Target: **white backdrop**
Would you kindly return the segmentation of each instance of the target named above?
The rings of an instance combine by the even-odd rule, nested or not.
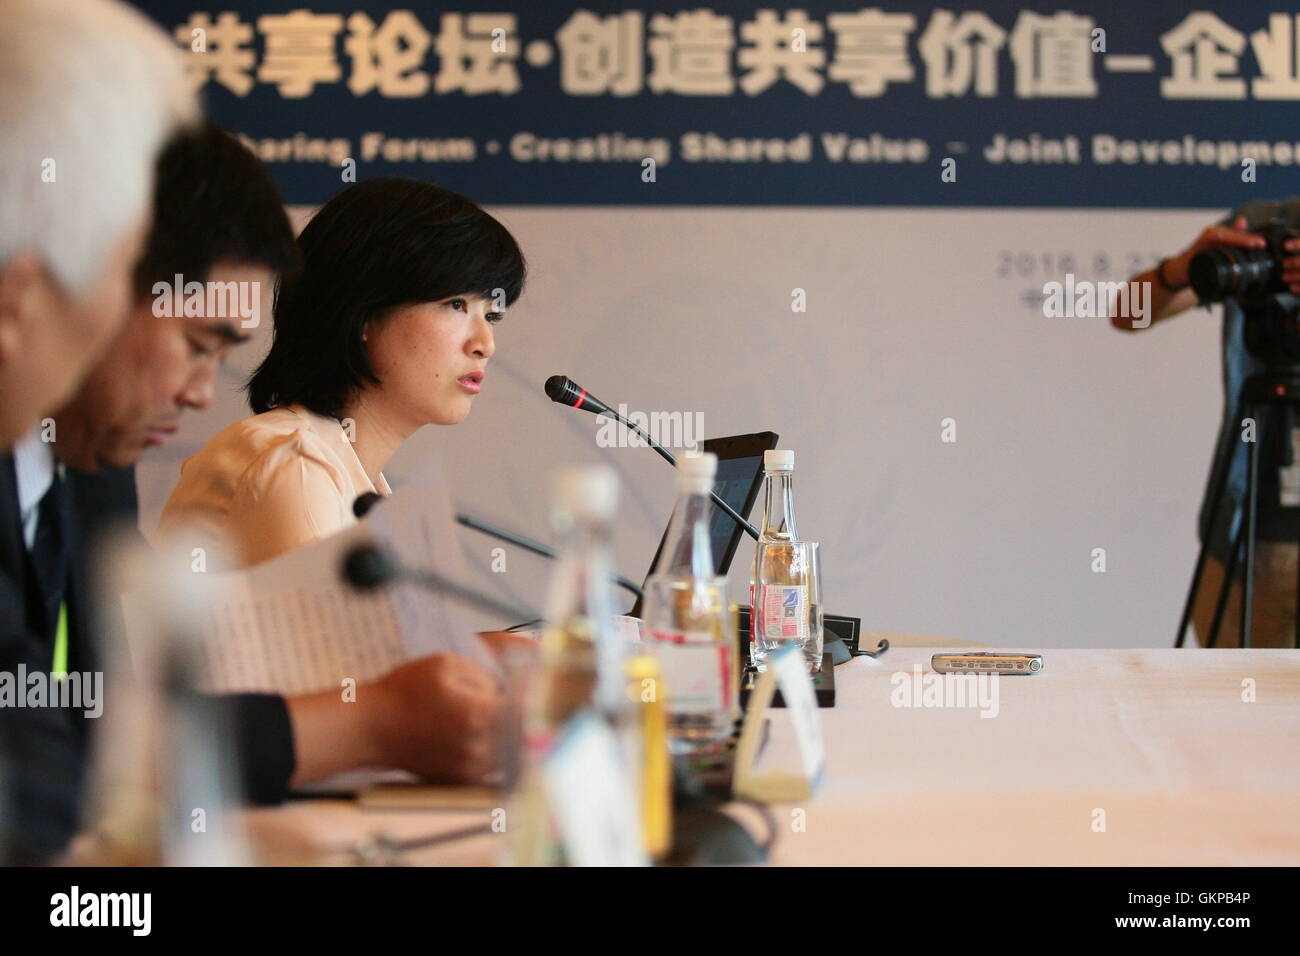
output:
[[[865,628],[930,634],[1021,647],[1169,646],[1196,550],[1195,518],[1221,408],[1217,313],[1194,312],[1135,336],[1115,332],[1104,319],[1048,319],[1024,299],[1063,272],[1058,254],[1072,253],[1081,278],[1098,251],[1108,256],[1111,280],[1125,277],[1128,255],[1176,252],[1221,211],[748,208],[494,208],[516,235],[530,261],[530,285],[500,327],[484,390],[466,423],[417,434],[387,471],[396,484],[423,448],[443,451],[461,507],[549,542],[545,513],[548,473],[566,462],[612,463],[625,480],[625,506],[616,541],[620,571],[640,580],[672,506],[672,471],[650,449],[597,447],[598,418],[552,404],[540,390],[550,373],[566,373],[607,402],[642,411],[702,412],[708,437],[772,429],[797,456],[796,493],[801,535],[823,541],[826,610],[863,617]],[[176,446],[148,456],[139,468],[143,527],[151,529],[184,457],[248,409],[235,388],[266,348],[268,321],[257,339],[234,356],[214,410],[188,416]],[[541,561],[509,551],[506,576],[513,590],[536,599],[547,569]],[[733,569],[733,597],[745,598],[752,544],[745,543]],[[955,419],[956,442],[940,441],[944,418]],[[791,311],[795,288],[806,290],[807,312]],[[1105,548],[1106,572],[1092,571],[1094,548]],[[479,540],[484,563],[495,544]]]

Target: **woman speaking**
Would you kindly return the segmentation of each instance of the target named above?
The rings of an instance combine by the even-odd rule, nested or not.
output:
[[[282,281],[275,306],[273,344],[247,386],[254,415],[227,427],[182,466],[181,477],[162,514],[157,537],[204,548],[238,568],[256,564],[342,530],[355,521],[352,504],[363,492],[390,493],[382,470],[408,437],[426,424],[455,425],[467,417],[495,348],[493,327],[522,292],[527,265],[518,244],[503,225],[469,199],[425,182],[385,177],[352,185],[323,206],[300,235],[303,268]]]

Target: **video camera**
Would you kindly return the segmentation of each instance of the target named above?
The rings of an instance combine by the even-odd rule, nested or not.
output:
[[[1266,247],[1262,249],[1224,246],[1198,253],[1188,265],[1188,279],[1201,304],[1206,305],[1232,299],[1241,304],[1246,320],[1243,327],[1244,344],[1251,354],[1273,364],[1292,366],[1300,364],[1300,298],[1292,294],[1282,279],[1283,261],[1288,256],[1283,246],[1287,239],[1300,238],[1300,230],[1283,221],[1272,220],[1252,232],[1266,239]]]

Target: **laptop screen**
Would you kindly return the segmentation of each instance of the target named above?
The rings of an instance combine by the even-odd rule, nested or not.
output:
[[[714,493],[744,517],[748,518],[747,510],[752,503],[751,494],[756,495],[761,486],[763,471],[763,455],[759,455],[719,460],[717,474],[713,488]],[[710,535],[716,573],[727,574],[736,549],[736,545],[744,534],[743,529],[716,504],[711,510]]]
[[[746,519],[761,489],[763,474],[763,452],[776,447],[779,436],[771,431],[706,440],[701,450],[718,455],[718,469],[713,491]],[[710,533],[715,573],[726,576],[745,530],[715,504],[711,512]],[[666,526],[646,576],[653,574],[659,561],[668,531]],[[642,603],[638,600],[630,613],[634,616],[640,616]]]

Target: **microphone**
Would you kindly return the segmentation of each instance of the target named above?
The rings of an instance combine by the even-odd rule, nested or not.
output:
[[[559,404],[611,417],[638,435],[663,458],[676,468],[677,460],[670,452],[643,430],[563,375],[554,375],[547,379],[544,389],[548,397]],[[757,529],[714,492],[710,491],[711,500],[726,514],[742,527],[750,537],[757,541],[760,535]]]
[[[550,560],[557,560],[557,554],[553,549],[507,530],[489,524],[464,513],[456,515],[456,521],[461,525]],[[612,579],[618,586],[634,594],[638,600],[643,599],[643,592],[635,583],[624,577],[615,575]]]
[[[599,414],[605,413],[617,418],[617,414],[604,403],[579,386],[565,375],[552,375],[545,383],[545,392],[555,402]]]
[[[434,572],[409,568],[403,565],[390,550],[377,545],[364,542],[351,548],[345,556],[341,571],[343,579],[359,590],[370,591],[401,581],[408,581],[426,589],[446,595],[454,600],[510,618],[530,620],[538,617],[535,610],[507,604],[485,593],[456,583]]]
[[[550,560],[557,560],[557,555],[554,550],[537,542],[501,528],[489,524],[469,515],[461,513],[455,516],[455,520],[461,525]],[[364,518],[383,497],[375,492],[364,492],[354,500],[352,508],[354,515],[359,518]],[[635,595],[639,601],[643,599],[643,592],[635,583],[624,577],[616,575],[610,579],[619,586]]]
[[[566,376],[554,375],[547,379],[544,388],[547,395],[557,403],[599,415],[603,414],[618,421],[640,436],[662,457],[676,468],[676,458],[666,449],[640,428],[620,415],[614,410],[579,386]]]
[[[364,591],[377,590],[400,577],[400,570],[393,562],[386,551],[376,546],[364,545],[353,548],[346,556],[343,567],[344,578],[356,589]]]

